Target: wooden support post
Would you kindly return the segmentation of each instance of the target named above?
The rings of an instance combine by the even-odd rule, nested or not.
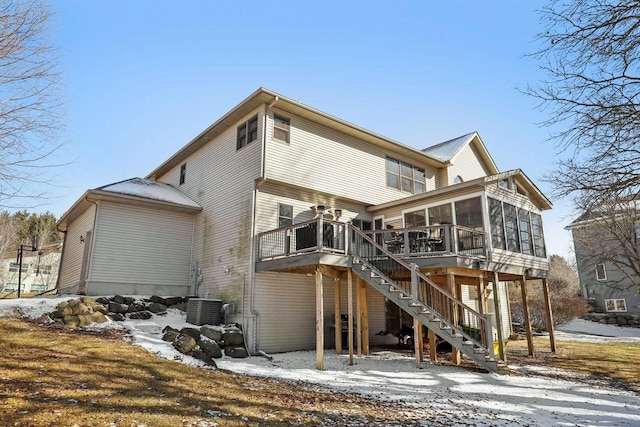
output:
[[[348,338],[349,360],[349,365],[353,365],[354,348],[353,335],[354,328],[353,319],[353,288],[352,271],[350,268],[347,272],[347,281],[348,303]]]
[[[356,279],[356,305],[357,303],[356,311],[357,315],[356,320],[356,330],[357,352],[357,356],[361,358],[362,354],[362,301],[360,281],[361,280],[358,276]]]
[[[455,274],[452,272],[447,272],[447,284],[448,288],[452,295],[456,299],[460,299],[460,295],[457,288],[455,281]],[[452,347],[452,356],[453,362],[457,365],[461,365],[461,354],[459,349],[455,347]],[[452,310],[452,323],[456,326],[458,326],[459,320],[459,315],[457,305]],[[431,347],[431,340],[430,345]]]
[[[478,310],[480,314],[484,314],[487,312],[486,295],[485,290],[484,281],[482,277],[478,277],[478,285],[477,283],[478,297],[479,301],[478,302]]]
[[[423,342],[422,325],[417,318],[413,318],[414,342],[414,349],[416,365],[419,369],[423,360]]]
[[[556,353],[554,326],[553,321],[553,315],[550,300],[549,293],[548,282],[545,277],[542,281],[543,290],[544,298],[546,313],[547,326],[549,334],[551,352]]]
[[[528,348],[529,356],[534,357],[535,355],[530,317],[530,313],[527,300],[526,280],[526,276],[522,276],[520,280],[521,286],[522,299],[523,309],[525,320],[525,327],[526,331]]]
[[[363,353],[366,355],[370,355],[369,331],[368,314],[367,288],[367,283],[363,280],[358,277],[361,287],[362,309],[362,335]]]
[[[494,308],[496,319],[497,332],[498,338],[498,342],[499,358],[506,362],[506,355],[504,346],[505,342],[504,337],[500,299],[501,298],[498,272],[494,272],[492,282],[494,302]]]
[[[336,277],[334,280],[334,292],[335,296],[334,303],[334,314],[335,348],[337,354],[341,354],[342,350],[342,333],[341,310],[340,301],[341,297],[340,278]]]
[[[437,336],[436,336],[435,332],[431,329],[429,329],[428,335],[429,339],[430,359],[431,362],[437,362],[436,343]]]
[[[323,302],[324,304],[323,295],[323,276],[319,266],[316,270],[315,278],[316,284],[316,368],[319,370],[323,370],[323,359],[324,337],[324,315]]]

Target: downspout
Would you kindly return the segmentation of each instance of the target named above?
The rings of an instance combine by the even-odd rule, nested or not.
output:
[[[256,244],[256,227],[257,205],[257,197],[258,189],[266,180],[266,165],[267,119],[269,110],[278,100],[277,95],[274,100],[269,104],[265,104],[263,119],[263,132],[261,157],[261,165],[260,176],[258,180],[254,181],[254,187],[252,197],[251,243],[250,248],[249,291],[249,312],[255,319],[253,326],[253,334],[255,346],[255,350],[258,351],[259,344],[258,339],[258,325],[260,313],[256,310],[255,303],[255,272],[256,252],[255,248]],[[246,287],[246,279],[243,274],[243,294]],[[246,315],[243,308],[243,317]],[[243,306],[244,304],[244,294],[243,296]]]
[[[96,240],[96,226],[98,218],[98,209],[99,211],[98,203],[90,200],[88,195],[84,197],[85,201],[94,205],[95,209],[94,217],[92,227],[92,236],[90,244],[91,246],[89,249],[89,259],[87,265],[87,273],[84,282],[85,285],[89,276],[91,269],[91,264],[93,261],[93,253],[94,243]],[[85,294],[87,290],[86,287],[85,288]]]
[[[62,251],[58,268],[58,274],[56,280],[56,284],[54,288],[55,294],[57,294],[59,288],[61,275],[61,271],[64,259],[66,244],[67,232],[66,230],[64,231],[60,229],[58,225],[56,225],[56,230],[61,233],[63,234],[62,245]]]

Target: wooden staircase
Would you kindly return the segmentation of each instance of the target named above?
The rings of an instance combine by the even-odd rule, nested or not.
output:
[[[411,316],[417,319],[424,325],[480,366],[491,372],[504,372],[504,364],[494,356],[493,333],[490,314],[480,314],[449,293],[439,287],[423,274],[419,272],[416,264],[408,264],[383,248],[357,228],[352,226],[351,230],[354,237],[351,249],[353,272]],[[467,324],[465,328],[458,319],[463,319]]]

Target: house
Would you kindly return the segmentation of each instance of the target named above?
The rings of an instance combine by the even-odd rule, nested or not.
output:
[[[587,211],[566,227],[572,234],[582,295],[596,305],[598,312],[628,315],[640,315],[640,218],[636,199],[620,200],[609,203],[603,203]]]
[[[503,360],[503,342],[511,333],[506,280],[541,279],[545,287],[548,270],[541,215],[552,204],[521,170],[500,172],[476,131],[420,151],[261,87],[147,175],[87,191],[61,218],[57,227],[66,233],[58,286],[60,292],[196,295],[208,295],[231,303],[231,319],[243,325],[250,352],[278,352],[316,348],[320,367],[324,346],[353,350],[354,335],[359,352],[368,352],[369,345],[398,342],[391,332],[414,326],[418,343],[424,326],[433,340],[436,334],[451,343],[457,356],[462,353],[495,371],[494,341]]]
[[[58,275],[60,258],[61,256],[60,245],[49,245],[42,253],[25,251],[23,257],[21,265],[15,257],[0,259],[0,293],[9,294],[17,293],[18,289],[18,283],[21,283],[20,293],[39,293],[55,289]]]

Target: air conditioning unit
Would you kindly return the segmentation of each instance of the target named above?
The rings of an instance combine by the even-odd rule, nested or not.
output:
[[[186,321],[197,326],[206,324],[211,325],[218,325],[222,323],[222,315],[221,310],[223,305],[222,300],[203,298],[192,298],[188,300]]]

